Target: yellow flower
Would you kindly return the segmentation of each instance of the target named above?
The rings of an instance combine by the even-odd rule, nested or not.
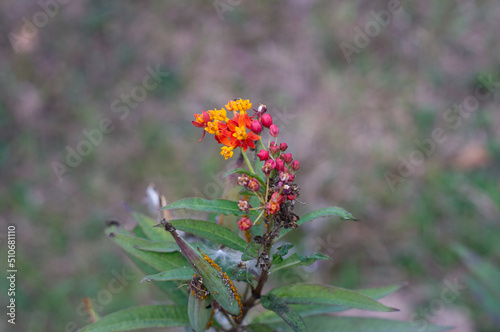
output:
[[[246,140],[248,136],[246,132],[246,128],[244,124],[241,125],[235,128],[235,131],[233,135],[236,139],[242,141],[242,140]]]
[[[206,127],[205,130],[211,134],[219,135],[218,121],[212,121],[214,122],[209,122]]]
[[[221,152],[220,154],[224,156],[226,160],[229,158],[231,158],[233,155],[233,147],[224,146],[221,148]]]
[[[216,121],[225,122],[229,121],[228,117],[227,119],[226,111],[225,109],[217,110],[216,109],[208,111],[209,114],[211,119]]]
[[[243,113],[251,109],[252,105],[249,100],[238,99],[236,100],[232,100],[228,102],[225,106],[227,110],[232,111],[239,111]]]

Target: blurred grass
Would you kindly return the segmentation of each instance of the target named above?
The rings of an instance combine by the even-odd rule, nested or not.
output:
[[[284,111],[292,117],[280,119],[280,138],[302,165],[297,178],[305,205],[296,207],[300,213],[334,204],[345,208],[364,221],[356,224],[322,221],[303,227],[304,240],[296,234],[289,239],[307,254],[316,248],[334,258],[318,266],[320,273],[309,277],[351,288],[404,281],[427,290],[427,299],[410,294],[405,299],[415,307],[441,290],[441,281],[453,273],[467,274],[450,244],[458,241],[486,259],[499,261],[499,227],[500,123],[498,90],[455,130],[449,131],[447,140],[392,193],[383,175],[398,168],[398,156],[406,158],[416,147],[414,141],[429,138],[434,128],[447,126],[442,113],[474,92],[480,72],[497,76],[500,68],[498,31],[500,10],[494,1],[458,2],[403,2],[403,12],[392,17],[392,23],[347,63],[338,44],[353,41],[355,27],[364,28],[371,10],[387,9],[387,2],[361,0],[348,2],[244,2],[220,18],[210,2],[191,3],[94,1],[68,3],[16,54],[7,38],[0,39],[0,151],[2,226],[12,222],[18,226],[19,302],[19,329],[29,331],[64,330],[70,321],[81,327],[85,317],[77,310],[83,296],[95,297],[109,282],[112,272],[125,266],[140,279],[140,273],[103,234],[104,220],[114,218],[132,228],[132,219],[122,207],[122,201],[138,207],[149,182],[154,182],[170,200],[201,194],[218,194],[213,176],[226,168],[213,141],[197,142],[201,135],[190,123],[193,113],[224,105],[231,98],[242,97],[267,104],[271,112]],[[54,161],[64,163],[66,145],[74,149],[84,137],[81,131],[94,129],[105,116],[116,126],[81,164],[59,181],[51,166]],[[170,73],[123,121],[110,104],[142,83],[148,66]],[[0,3],[0,28],[5,36],[22,28],[22,17],[30,18],[41,8],[34,2],[9,0]],[[102,313],[162,299],[151,286],[132,282],[115,296]],[[450,305],[468,309],[477,331],[493,331],[491,319],[482,315],[478,303],[463,295]]]

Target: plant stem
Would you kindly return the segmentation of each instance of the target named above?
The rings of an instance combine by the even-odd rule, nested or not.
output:
[[[246,154],[243,150],[242,148],[241,151],[241,152],[244,158],[248,168],[251,173],[256,174]]]
[[[242,322],[249,310],[253,307],[256,300],[260,299],[263,288],[269,276],[269,266],[264,266],[261,272],[258,283],[256,288],[252,290],[252,294],[243,304],[242,312],[240,316],[235,321],[238,325]],[[271,244],[269,244],[264,247],[264,254],[269,255]]]

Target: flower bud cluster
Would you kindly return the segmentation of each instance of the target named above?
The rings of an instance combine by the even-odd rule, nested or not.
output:
[[[275,142],[271,142],[268,149],[262,149],[257,153],[257,157],[264,162],[262,170],[268,181],[268,188],[267,200],[263,206],[268,216],[274,216],[279,220],[290,221],[283,226],[287,228],[296,225],[297,216],[288,210],[293,208],[293,204],[299,194],[299,187],[292,183],[295,179],[295,174],[300,166],[299,160],[294,160],[291,153],[285,152],[288,148],[287,143],[276,144]],[[252,178],[243,173],[238,179],[238,185],[245,187],[248,191],[259,192],[260,188],[260,183],[256,178]],[[244,216],[238,223],[240,230],[248,230],[252,225],[247,216]],[[238,203],[240,210],[248,213],[248,202],[241,200]],[[266,118],[263,114],[262,119]]]

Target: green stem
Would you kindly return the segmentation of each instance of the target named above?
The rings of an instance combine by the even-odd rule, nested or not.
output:
[[[248,168],[251,173],[256,174],[246,154],[243,150],[242,148],[241,151],[241,152],[244,158]]]
[[[258,221],[262,216],[264,212],[264,208],[259,215],[255,220],[253,223],[254,224],[256,224]]]

